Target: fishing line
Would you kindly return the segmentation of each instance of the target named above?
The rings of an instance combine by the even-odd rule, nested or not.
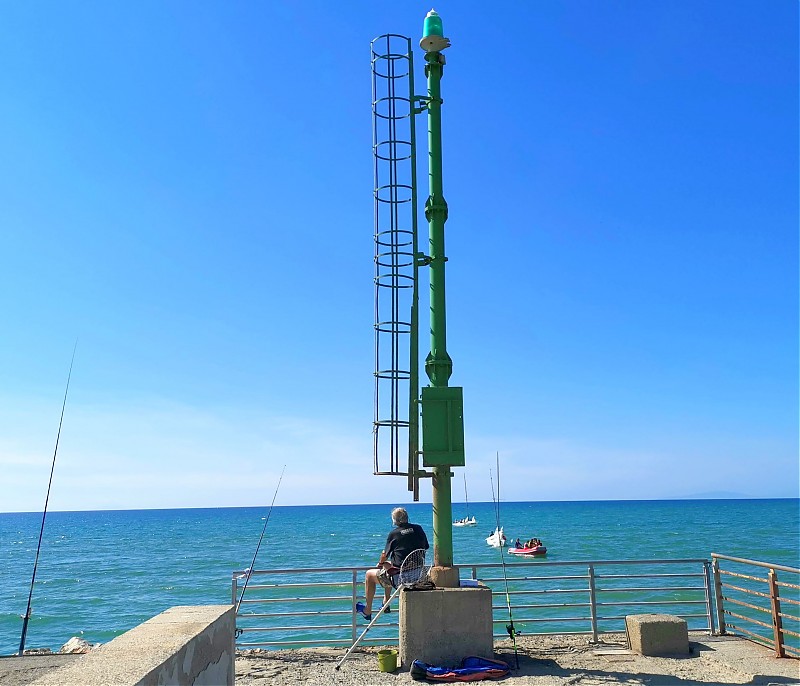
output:
[[[495,493],[494,486],[492,469],[490,467],[490,480],[494,511],[495,515],[495,519],[499,522],[499,516],[498,503],[495,497]],[[499,485],[499,476],[498,478],[498,487]]]
[[[286,465],[284,465],[266,518],[250,567],[248,568],[244,586],[236,606],[235,614],[238,614],[241,603],[255,565],[255,562],[271,515],[280,485],[285,471]]]
[[[31,614],[31,609],[32,597],[43,535],[50,493],[53,477],[56,458],[64,416],[66,403],[77,344],[77,338],[74,347],[68,375],[57,436],[51,468],[44,507],[34,564],[27,605],[26,612],[24,616],[18,655],[23,656],[28,625]]]
[[[492,492],[492,496],[495,507],[496,519],[496,530],[498,533],[498,540],[500,551],[507,607],[509,615],[509,624],[505,626],[508,633],[512,640],[514,651],[515,661],[517,671],[519,668],[518,650],[516,642],[516,636],[518,632],[515,630],[510,598],[509,589],[502,541],[499,534],[500,527],[499,508],[499,453],[498,455],[498,488],[497,499],[495,499],[495,494],[491,471],[490,468],[490,480]]]

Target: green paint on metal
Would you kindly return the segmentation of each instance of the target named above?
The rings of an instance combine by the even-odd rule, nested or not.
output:
[[[436,11],[432,9],[425,17],[423,28],[423,37],[436,36],[444,36],[441,18]]]
[[[434,538],[434,564],[439,567],[453,567],[453,543],[451,478],[452,474],[449,466],[437,466],[433,468],[432,491],[433,524]]]
[[[429,225],[430,291],[430,334],[431,348],[425,363],[426,372],[433,386],[446,386],[452,372],[452,361],[446,349],[445,267],[446,260],[444,228],[448,215],[448,208],[443,194],[442,173],[441,98],[440,85],[443,69],[440,52],[429,52],[425,55],[428,86],[427,98],[429,162],[429,195],[425,204],[425,215]]]
[[[423,458],[423,466],[430,467],[442,465],[457,466],[465,466],[463,410],[463,389],[459,387],[423,387],[422,392],[422,424],[424,449]]]
[[[429,225],[429,252],[420,262],[430,267],[430,349],[425,362],[425,371],[432,385],[422,389],[422,446],[423,465],[433,467],[432,505],[433,509],[434,564],[441,567],[451,567],[453,562],[451,467],[465,465],[462,388],[447,386],[452,372],[452,361],[447,351],[446,336],[445,266],[446,262],[444,229],[448,216],[448,207],[444,197],[442,180],[441,81],[445,60],[440,51],[451,44],[443,35],[441,17],[433,10],[425,17],[423,37],[419,44],[425,51],[427,86],[427,96],[421,99],[427,112],[429,159],[429,195],[425,204],[425,216]]]
[[[408,488],[413,494],[414,503],[419,501],[419,458],[420,452],[419,431],[420,408],[418,395],[419,383],[419,266],[421,266],[417,257],[419,249],[418,244],[417,170],[415,113],[411,113],[409,119],[411,150],[410,154],[411,188],[412,251],[415,258],[413,264],[413,286],[410,319],[409,403]],[[409,68],[409,103],[415,102],[414,69],[413,53],[410,38],[408,44]]]

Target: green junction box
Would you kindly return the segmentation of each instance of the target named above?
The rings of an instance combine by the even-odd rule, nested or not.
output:
[[[428,386],[421,389],[423,452],[423,467],[445,466],[465,466],[463,407],[463,387],[440,387]]]

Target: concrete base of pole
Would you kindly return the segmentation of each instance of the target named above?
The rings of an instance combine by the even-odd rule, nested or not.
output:
[[[494,654],[492,615],[492,594],[488,587],[480,586],[476,588],[439,588],[424,591],[404,590],[400,594],[399,617],[399,649],[402,666],[408,670],[415,659],[439,666],[459,666],[464,657],[471,655],[491,658]]]
[[[437,588],[460,588],[459,569],[452,567],[434,566],[429,570],[430,579]]]

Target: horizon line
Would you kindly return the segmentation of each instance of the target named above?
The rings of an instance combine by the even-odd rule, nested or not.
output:
[[[695,501],[728,501],[751,500],[800,500],[800,495],[792,496],[776,496],[770,497],[741,495],[743,496],[720,496],[716,497],[678,496],[666,498],[644,498],[590,499],[561,500],[513,501],[501,501],[500,504],[549,503],[555,504],[574,503],[652,502]],[[263,508],[267,505],[259,504],[257,505],[211,506],[167,507],[119,508],[104,508],[88,510],[49,510],[47,514],[62,513],[119,512],[174,511],[195,510],[246,509]],[[405,506],[414,506],[433,505],[429,502],[409,503],[394,501],[381,503],[291,504],[275,505],[275,508],[324,507],[340,507]],[[11,514],[41,514],[41,510],[14,510],[1,512],[0,515]],[[481,504],[494,505],[494,501],[470,501],[471,505]],[[458,504],[466,504],[466,501],[452,501]]]

